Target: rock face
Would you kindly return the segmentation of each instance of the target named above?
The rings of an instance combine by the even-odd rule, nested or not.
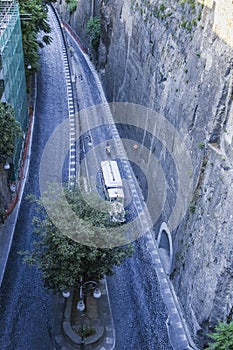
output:
[[[232,236],[233,212],[233,153],[232,148],[233,126],[233,57],[232,40],[233,24],[225,16],[232,16],[232,1],[219,1],[217,5],[210,0],[203,5],[193,1],[154,1],[106,0],[94,1],[79,0],[77,13],[73,18],[82,18],[78,22],[71,20],[74,30],[88,43],[83,24],[91,13],[92,3],[100,14],[102,27],[100,45],[98,55],[98,70],[109,101],[134,103],[148,107],[164,117],[181,136],[189,152],[194,167],[190,171],[190,176],[193,180],[192,198],[185,216],[178,226],[172,230],[173,249],[174,253],[171,269],[171,278],[184,311],[185,317],[195,340],[200,347],[205,347],[207,334],[219,320],[231,321],[233,312],[233,240]],[[159,142],[147,133],[141,139],[132,133],[132,129],[120,125],[119,129],[124,137],[136,141],[149,150],[149,154],[144,152],[135,158],[133,147],[128,149],[128,154],[138,165],[147,170],[148,182],[155,185],[151,190],[156,202],[156,184],[160,182],[150,161],[153,154],[162,166],[167,185],[167,199],[162,212],[155,226],[155,235],[161,222],[168,222],[176,197],[177,186],[182,186],[173,173],[174,169],[172,157],[167,154],[165,145],[159,146]],[[145,129],[151,129],[145,117]],[[154,208],[150,208],[151,216],[155,215]],[[159,120],[155,116],[153,129]],[[154,150],[160,147],[160,153]]]

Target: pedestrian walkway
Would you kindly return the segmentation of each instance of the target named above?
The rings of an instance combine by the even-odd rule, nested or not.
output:
[[[19,203],[17,203],[16,207],[15,207],[10,216],[6,218],[4,224],[0,224],[0,286],[1,286],[5,271],[8,257],[9,255],[10,250],[16,223],[18,214],[19,207]]]

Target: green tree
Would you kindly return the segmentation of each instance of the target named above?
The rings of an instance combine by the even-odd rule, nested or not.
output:
[[[41,217],[41,200],[39,200],[39,216],[34,218],[35,232],[39,235],[39,239],[35,241],[31,252],[24,252],[25,256],[25,261],[30,264],[37,264],[42,273],[44,282],[47,287],[55,291],[64,290],[74,285],[81,277],[83,281],[92,280],[99,280],[105,275],[109,275],[113,274],[114,266],[119,264],[126,258],[132,255],[133,251],[132,245],[127,245],[119,247],[113,247],[101,248],[95,245],[85,245],[72,238],[72,233],[68,236],[59,230],[52,222],[49,216],[45,212]],[[102,231],[108,232],[114,229],[115,225],[108,221],[108,214],[101,211],[95,206],[88,205],[89,200],[93,202],[93,194],[87,195],[86,199],[78,188],[71,191],[65,191],[69,203],[76,216],[82,220],[78,228],[79,233],[89,234],[91,240],[95,238],[95,234],[101,234]],[[59,215],[65,223],[64,227],[69,226],[69,220],[68,215],[62,208],[62,216],[59,208]],[[49,197],[53,197],[51,190]],[[56,198],[56,202],[60,200]],[[68,228],[68,231],[73,230]]]
[[[212,349],[221,350],[232,350],[233,348],[233,321],[228,324],[228,323],[219,321],[217,327],[216,325],[214,333],[207,335],[214,341],[209,344],[209,350],[214,350]]]
[[[95,51],[97,51],[99,46],[100,41],[101,23],[99,18],[97,17],[91,17],[87,22],[87,34],[88,34],[90,38],[90,42],[92,47]]]
[[[1,139],[0,146],[0,155],[2,160],[5,161],[14,154],[16,137],[20,135],[21,133],[21,128],[19,123],[15,118],[14,110],[12,106],[8,104],[0,102],[0,141]]]
[[[34,72],[38,70],[38,61],[39,59],[38,48],[44,46],[44,44],[51,44],[52,38],[48,35],[51,31],[50,25],[47,20],[47,8],[45,2],[41,0],[19,0],[19,4],[20,12],[22,19],[21,23],[22,31],[22,38],[24,54],[25,62],[25,67],[31,66],[30,72]],[[38,36],[38,32],[42,32],[40,36]],[[47,2],[53,2],[52,0]]]

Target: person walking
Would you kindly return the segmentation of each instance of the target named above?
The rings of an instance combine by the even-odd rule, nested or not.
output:
[[[107,141],[106,144],[106,150],[107,154],[111,155],[110,154],[111,148],[109,141]]]

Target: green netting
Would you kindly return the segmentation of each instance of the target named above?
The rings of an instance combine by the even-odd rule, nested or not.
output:
[[[24,61],[22,45],[22,38],[19,12],[18,5],[15,1],[7,1],[1,0],[0,5],[0,58],[1,56],[0,65],[0,77],[2,96],[0,96],[1,100],[5,101],[13,106],[15,111],[15,117],[20,123],[25,132],[27,128],[28,116],[26,86],[24,66]],[[16,149],[13,161],[17,174],[21,152],[23,139],[21,138],[16,139]]]

